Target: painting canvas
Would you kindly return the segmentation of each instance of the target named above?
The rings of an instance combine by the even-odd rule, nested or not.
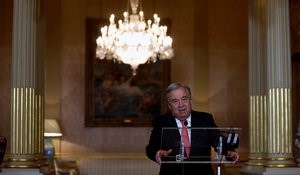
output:
[[[140,64],[135,75],[134,76],[130,65],[116,62],[112,60],[100,59],[95,57],[96,39],[99,35],[100,26],[103,26],[108,23],[105,20],[90,18],[86,22],[86,105],[86,114],[85,123],[87,127],[106,126],[150,126],[153,118],[167,111],[166,102],[164,95],[164,91],[170,80],[170,60],[159,60],[153,63]]]

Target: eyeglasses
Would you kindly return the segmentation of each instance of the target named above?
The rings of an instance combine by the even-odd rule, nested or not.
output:
[[[170,104],[175,105],[173,106],[178,106],[180,102],[183,104],[187,104],[189,102],[190,98],[189,96],[184,96],[180,99],[174,99],[170,100]]]

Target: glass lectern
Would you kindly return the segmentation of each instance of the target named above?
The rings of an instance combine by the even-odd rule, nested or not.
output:
[[[190,155],[186,155],[183,137],[181,137],[181,128],[174,127],[174,128],[167,127],[162,129],[161,140],[161,150],[167,150],[172,149],[171,154],[167,156],[162,158],[162,163],[165,164],[183,164],[218,164],[218,175],[220,174],[220,165],[233,163],[234,161],[226,158],[227,151],[234,151],[238,152],[239,144],[240,140],[241,128],[232,127],[226,128],[220,128],[196,127],[187,127],[190,141]],[[215,150],[213,154],[212,153],[211,149]]]

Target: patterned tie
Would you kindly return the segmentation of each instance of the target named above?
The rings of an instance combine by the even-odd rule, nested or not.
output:
[[[187,157],[189,157],[190,151],[190,143],[187,129],[187,125],[186,127],[184,123],[186,121],[181,121],[182,125],[182,132],[181,132],[183,140],[184,140],[184,145]]]

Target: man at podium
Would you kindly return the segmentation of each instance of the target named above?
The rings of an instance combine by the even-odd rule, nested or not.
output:
[[[154,161],[160,165],[160,171],[159,175],[213,175],[214,173],[210,161],[211,148],[217,150],[220,145],[220,132],[212,132],[212,130],[206,130],[196,131],[191,128],[217,128],[213,131],[218,131],[217,127],[211,114],[203,112],[193,111],[192,109],[191,90],[187,85],[180,83],[171,83],[166,90],[166,94],[168,106],[171,112],[156,118],[152,122],[153,127],[148,145],[146,147],[146,151],[148,158]],[[239,160],[239,155],[231,149],[223,149],[223,153],[227,159],[231,159],[234,164]],[[163,133],[164,128],[176,128],[171,130],[167,136],[163,136],[166,132]]]

